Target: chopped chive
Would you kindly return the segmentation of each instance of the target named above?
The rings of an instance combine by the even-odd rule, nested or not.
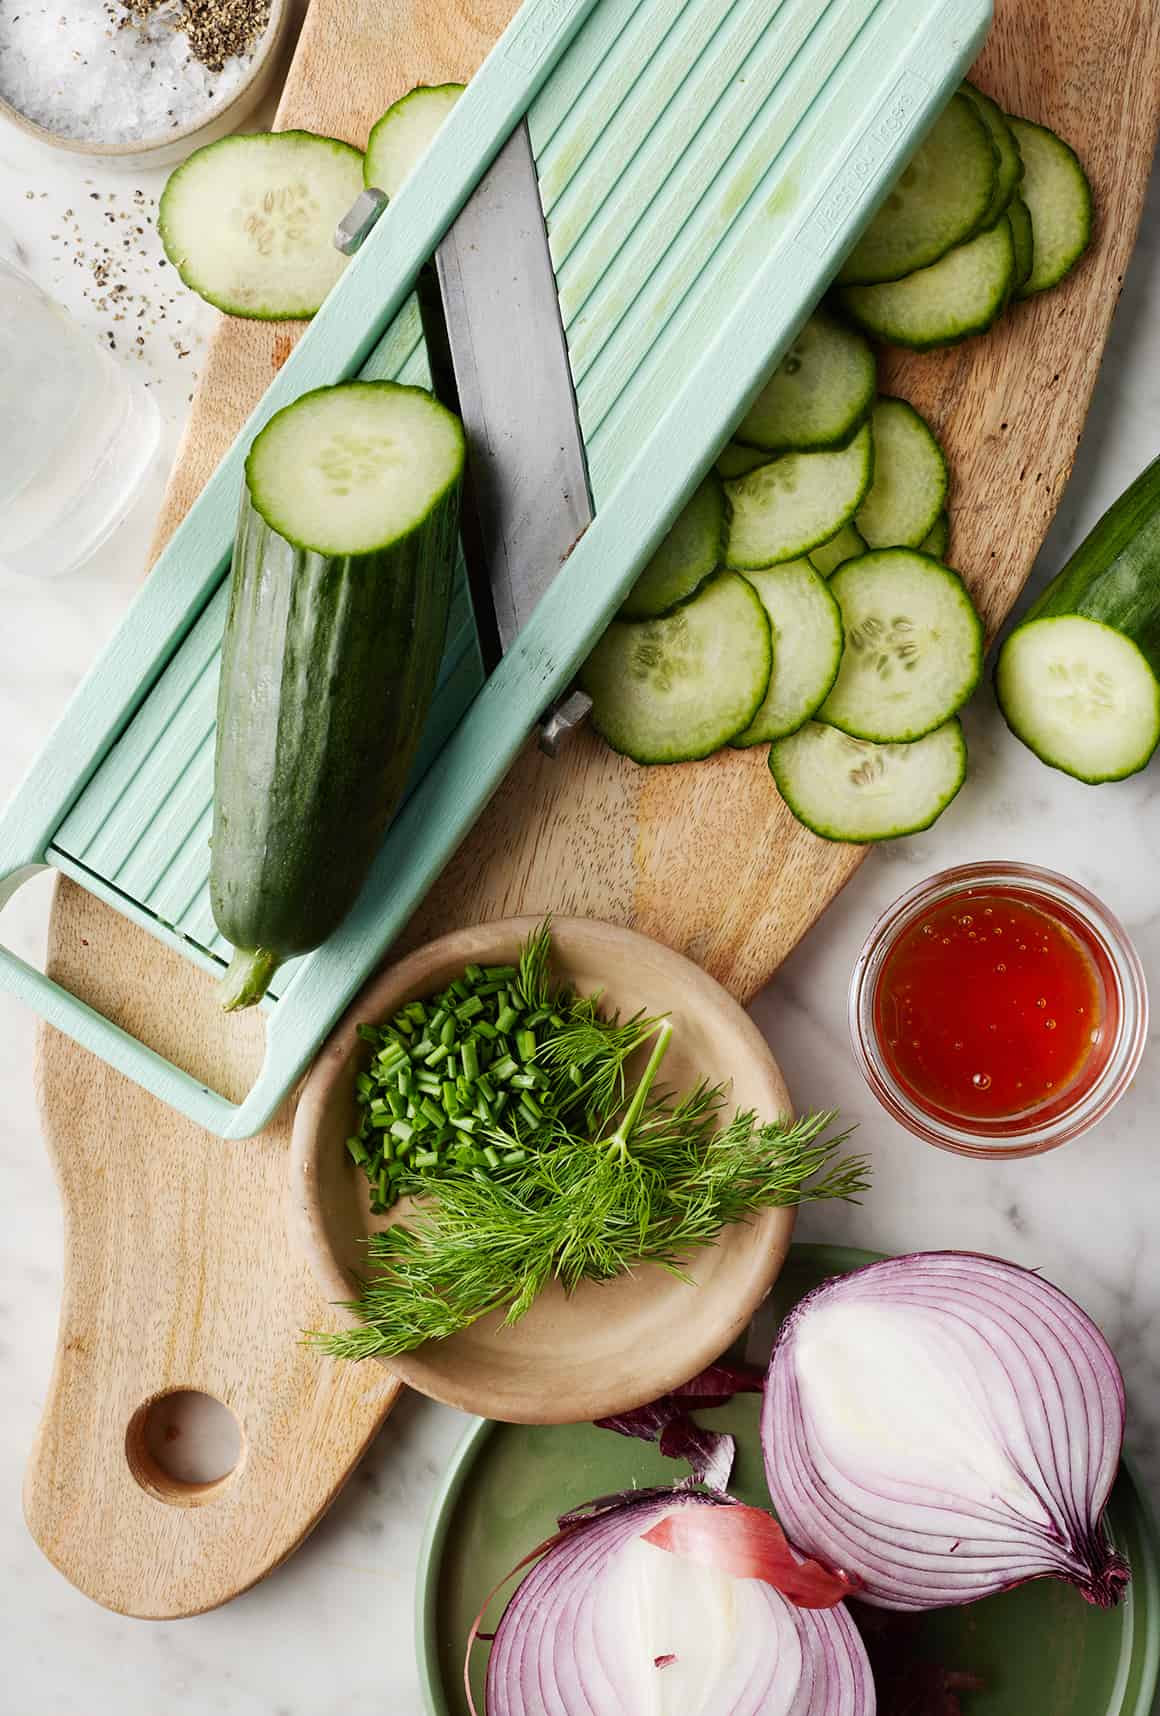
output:
[[[525,1091],[521,1095],[519,1099],[520,1107],[533,1122],[540,1122],[543,1118],[543,1109],[530,1093]]]
[[[380,1039],[378,1028],[364,1023],[359,1023],[356,1027],[356,1034],[362,1041],[377,1045]]]
[[[471,996],[456,1008],[456,1016],[460,1021],[465,1022],[472,1020],[484,1011],[484,1000],[476,994]]]
[[[518,1069],[518,1064],[510,1055],[506,1055],[492,1067],[491,1072],[493,1077],[505,1083]]]
[[[450,1116],[451,1124],[456,1130],[469,1135],[474,1131],[476,1123],[475,1117],[463,1114],[455,1114]]]
[[[425,1033],[418,1043],[414,1044],[411,1050],[411,1056],[413,1060],[420,1060],[437,1046],[435,1040]]]
[[[460,1106],[460,1096],[456,1083],[446,1079],[441,1086],[441,1100],[444,1109],[449,1116]]]
[[[417,1169],[429,1168],[437,1165],[440,1159],[438,1152],[434,1150],[417,1151],[413,1158],[413,1166]]]
[[[424,1096],[419,1105],[421,1113],[435,1126],[443,1126],[446,1122],[446,1116],[441,1107],[430,1096]]]
[[[571,1063],[568,1068],[568,1074],[570,1081],[574,1086],[579,1087],[583,1084],[583,1074],[579,1065],[575,1063]]]
[[[515,1088],[523,1090],[533,1090],[539,1082],[533,1074],[526,1072],[518,1072],[512,1076],[509,1082]]]
[[[447,1059],[450,1052],[446,1046],[440,1044],[424,1057],[424,1065],[429,1068],[434,1068],[439,1066]]]
[[[449,1048],[456,1042],[457,1030],[456,1020],[452,1017],[448,1017],[440,1030],[440,1041],[443,1046]]]
[[[346,1141],[346,1148],[356,1164],[361,1165],[369,1160],[368,1154],[361,1140],[357,1137],[351,1136]]]
[[[464,975],[466,980],[469,984],[474,985],[483,980],[484,976],[483,968],[479,965],[475,963],[471,963],[466,966]]]
[[[523,1148],[518,1147],[504,1151],[502,1157],[503,1165],[515,1165],[527,1159],[529,1152]]]
[[[492,1144],[484,1147],[483,1155],[487,1165],[493,1169],[497,1169],[500,1165],[500,1158],[499,1153]]]
[[[466,1079],[473,1081],[478,1079],[480,1073],[478,1048],[474,1040],[468,1038],[463,1045],[461,1055],[463,1066],[463,1074]]]
[[[497,1018],[496,1023],[498,1031],[503,1034],[510,1033],[519,1021],[519,1012],[509,1003],[502,1008]]]
[[[392,1135],[405,1144],[412,1138],[415,1128],[406,1120],[401,1119],[393,1122],[389,1128]]]
[[[528,1029],[522,1029],[516,1036],[516,1047],[521,1060],[528,1061],[535,1056],[537,1049],[537,1042],[534,1030]]]
[[[489,1042],[494,1042],[499,1034],[495,1026],[489,1021],[481,1019],[477,1021],[474,1027],[475,1033]]]

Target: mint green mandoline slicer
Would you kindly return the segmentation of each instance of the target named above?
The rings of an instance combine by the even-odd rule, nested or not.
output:
[[[527,0],[348,269],[172,539],[0,821],[0,902],[41,866],[60,870],[208,970],[220,974],[229,956],[211,918],[207,891],[217,662],[230,551],[245,450],[271,414],[310,388],[359,375],[429,382],[414,287],[418,275],[514,128],[526,115],[548,232],[594,508],[592,522],[495,671],[484,677],[462,564],[440,681],[415,779],[352,914],[323,947],[283,968],[269,1000],[265,1062],[240,1105],[213,1091],[1,947],[0,981],[47,1020],[214,1133],[242,1138],[263,1127],[476,818],[540,716],[565,689],[612,612],[794,334],[979,47],[991,16],[985,0]]]

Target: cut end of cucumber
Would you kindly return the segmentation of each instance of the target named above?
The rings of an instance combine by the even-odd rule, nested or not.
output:
[[[257,1004],[263,999],[280,962],[274,954],[264,949],[249,951],[235,950],[226,974],[217,987],[217,997],[223,1010],[229,1012],[244,1009]]]
[[[371,129],[364,162],[364,178],[366,186],[379,188],[392,200],[424,153],[465,88],[461,83],[447,83],[436,86],[418,86],[391,105]]]
[[[930,826],[957,794],[966,776],[966,748],[959,722],[955,718],[914,744],[879,744],[857,740],[818,722],[809,722],[796,733],[770,746],[769,768],[793,816],[818,835],[831,841],[869,843],[916,833]]]
[[[581,671],[580,682],[593,700],[592,723],[613,749],[641,764],[671,763],[702,758],[730,742],[752,720],[768,689],[772,663],[770,626],[758,595],[744,579],[726,572],[711,579],[694,598],[663,618],[640,622],[613,621]]]
[[[726,481],[748,474],[759,467],[770,462],[773,456],[761,449],[743,445],[732,439],[724,447],[716,462],[715,468],[718,475]]]
[[[911,349],[924,350],[956,343],[991,327],[1007,303],[1015,273],[1014,241],[1008,218],[1003,214],[994,226],[953,249],[934,263],[899,280],[878,285],[843,287],[837,300],[846,314],[875,338]]]
[[[811,550],[809,558],[815,569],[822,577],[828,578],[844,563],[865,553],[868,546],[853,523],[849,521],[828,541]]]
[[[1160,685],[1136,643],[1111,627],[1075,614],[1032,620],[1016,628],[1004,642],[996,663],[995,684],[1001,710],[1011,731],[1044,762],[1090,785],[1124,778],[1144,768],[1160,740]]]
[[[803,326],[736,431],[736,440],[771,454],[796,450],[813,450],[844,445],[869,413],[876,391],[876,367],[873,352],[862,336],[824,312],[818,312]]]
[[[333,246],[334,230],[362,188],[362,154],[346,143],[302,130],[228,137],[196,150],[169,178],[161,198],[157,225],[166,254],[186,285],[223,312],[254,319],[306,318],[315,314],[349,260]]]
[[[420,526],[443,495],[461,479],[466,448],[460,421],[423,389],[376,381],[354,382],[310,392],[276,414],[257,436],[246,460],[246,480],[255,509],[272,528],[297,547],[329,555],[358,555],[389,546]]]
[[[646,566],[620,609],[621,619],[638,620],[657,617],[689,599],[722,562],[727,508],[721,479],[713,472],[698,487]]]

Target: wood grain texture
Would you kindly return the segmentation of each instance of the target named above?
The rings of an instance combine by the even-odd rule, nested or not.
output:
[[[283,1117],[260,1138],[231,1146],[198,1131],[55,1033],[44,1033],[41,1104],[67,1210],[67,1265],[60,1348],[25,1496],[29,1523],[45,1551],[88,1595],[131,1614],[187,1614],[225,1600],[288,1555],[334,1494],[389,1408],[396,1387],[382,1370],[333,1368],[296,1347],[297,1330],[326,1315],[283,1231],[288,1123]],[[1100,219],[1093,251],[1061,289],[1014,310],[991,335],[944,354],[884,358],[883,386],[908,396],[939,428],[954,470],[952,561],[964,572],[993,632],[1021,587],[1066,483],[1138,221],[1160,113],[1160,6],[1145,0],[996,0],[996,23],[976,76],[1007,107],[1054,126],[1077,147],[1092,177]],[[551,908],[627,923],[690,955],[745,1000],[760,987],[862,860],[860,849],[827,845],[796,826],[773,792],[761,753],[645,772],[614,757],[587,734],[556,764],[527,751],[407,931],[410,944],[463,923]],[[510,0],[474,0],[469,14],[425,0],[314,0],[278,118],[360,141],[382,107],[414,82],[467,77],[508,17]],[[61,882],[50,932],[50,973],[180,1060],[234,1091],[253,1076],[260,1049],[252,1030],[215,1014],[204,978],[89,896]],[[248,1448],[237,1476],[191,1507],[159,1501],[131,1476],[124,1452],[128,1419],[151,1392],[192,1385],[219,1394],[242,1417]],[[175,526],[292,344],[299,327],[223,322],[213,344],[159,527],[159,544]]]
[[[65,1276],[55,1365],[25,1484],[25,1517],[42,1550],[80,1590],[112,1610],[160,1619],[202,1612],[237,1595],[291,1553],[334,1498],[399,1394],[402,1385],[380,1365],[344,1366],[321,1360],[298,1342],[301,1330],[334,1320],[287,1231],[289,1108],[258,1138],[230,1144],[202,1131],[49,1028],[39,1038],[38,1097],[65,1210]],[[305,125],[361,143],[383,109],[416,82],[468,78],[515,10],[515,0],[473,0],[468,14],[429,0],[313,0],[278,112],[279,126]],[[146,1042],[237,1100],[253,1081],[263,1054],[261,1017],[222,1015],[204,975],[70,882],[57,885],[49,937],[49,974]],[[223,320],[213,340],[159,520],[153,557],[165,543],[300,333],[302,325]],[[241,1426],[244,1452],[234,1475],[208,1488],[179,1490],[138,1456],[133,1416],[158,1394],[201,1389],[231,1407]]]

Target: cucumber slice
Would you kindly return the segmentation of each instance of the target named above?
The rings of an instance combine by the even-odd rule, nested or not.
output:
[[[246,483],[258,515],[293,546],[331,556],[358,555],[389,546],[420,527],[448,489],[460,479],[464,454],[463,431],[458,419],[425,390],[385,381],[358,381],[311,391],[274,415],[254,440],[246,461]]]
[[[845,448],[835,451],[785,454],[724,485],[731,513],[726,540],[726,564],[741,571],[760,568],[798,557],[831,538],[853,515],[869,490],[874,466],[874,452],[869,425],[864,425]]]
[[[735,432],[738,442],[772,453],[844,446],[867,416],[876,394],[876,368],[873,352],[863,336],[820,310],[805,324]]]
[[[1014,270],[1011,285],[1011,293],[1017,296],[1031,275],[1034,258],[1034,247],[1032,221],[1028,208],[1021,196],[1014,196],[1006,212],[1012,235],[1014,259]]]
[[[770,462],[772,456],[762,450],[742,445],[732,440],[725,446],[716,462],[715,468],[718,474],[724,481],[742,476]]]
[[[859,556],[867,551],[867,545],[854,524],[848,521],[831,539],[811,550],[809,558],[815,569],[822,577],[829,578],[838,567],[846,561]]]
[[[1001,710],[1012,731],[1044,762],[1090,784],[1125,778],[1145,767],[1160,741],[1160,683],[1134,641],[1111,626],[1079,615],[1060,615],[1031,620],[1017,627],[1004,642],[996,665],[995,684]]]
[[[379,188],[390,198],[394,198],[405,179],[426,150],[465,86],[459,83],[447,83],[437,86],[417,86],[391,105],[370,131],[364,163],[365,186]]]
[[[913,742],[942,724],[961,708],[977,685],[982,671],[983,627],[959,574],[913,549],[875,551],[841,567],[828,584],[841,610],[846,643],[837,680],[820,712],[820,719],[854,737],[881,742]]]
[[[1023,298],[1057,285],[1076,264],[1092,239],[1093,207],[1090,185],[1080,161],[1071,147],[1046,127],[1008,115],[1026,168],[1020,193],[1030,213],[1033,235],[1033,267],[1018,295]]]
[[[720,563],[724,544],[726,513],[724,492],[720,478],[712,473],[700,484],[644,569],[621,608],[620,617],[630,621],[658,617],[689,598]]]
[[[934,822],[958,792],[966,776],[966,749],[960,724],[954,718],[914,744],[878,744],[853,739],[831,727],[813,721],[770,747],[769,768],[792,814],[815,833],[832,841],[871,842],[919,832]]]
[[[1023,161],[1013,132],[1007,117],[995,101],[968,81],[963,81],[961,91],[972,103],[987,128],[997,156],[997,171],[991,201],[982,224],[985,228],[991,226],[1008,207],[1016,193],[1024,172]]]
[[[932,431],[917,411],[905,400],[885,396],[876,404],[870,420],[875,449],[873,482],[855,517],[856,526],[869,548],[917,547],[934,526],[946,500],[949,480],[946,460]]]
[[[593,700],[592,723],[613,749],[643,764],[669,763],[702,758],[725,745],[752,721],[767,692],[773,660],[771,632],[763,605],[746,579],[724,572],[711,579],[696,597],[662,618],[641,622],[613,621],[580,672],[580,682]]]
[[[159,204],[158,231],[167,256],[184,282],[206,301],[229,314],[256,319],[308,318],[316,312],[349,260],[332,245],[334,229],[362,188],[362,154],[348,144],[298,129],[268,134],[228,136],[195,151],[169,176]]]
[[[940,514],[930,532],[919,546],[919,551],[938,560],[945,560],[949,543],[949,534],[950,530],[949,515],[945,509]]]
[[[880,285],[841,288],[837,299],[843,311],[864,330],[880,340],[918,350],[951,344],[989,328],[1004,308],[1011,289],[1015,263],[1013,239],[1008,217],[1004,214],[994,226],[946,254],[939,261],[900,280]]]
[[[768,691],[752,722],[731,743],[740,748],[780,738],[796,730],[818,709],[835,681],[841,659],[843,639],[840,611],[825,582],[805,558],[746,574],[766,610],[773,641],[774,662]]]
[[[936,121],[837,275],[842,284],[869,284],[898,279],[932,263],[981,229],[990,206],[998,173],[998,159],[987,128],[973,102],[957,93]]]

